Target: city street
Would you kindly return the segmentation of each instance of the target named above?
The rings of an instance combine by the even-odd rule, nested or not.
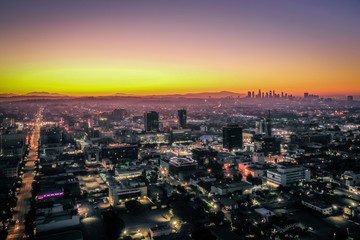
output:
[[[360,196],[359,194],[355,194],[355,192],[344,189],[338,188],[334,190],[334,194],[340,196],[345,196],[356,201],[360,201]]]
[[[30,149],[25,166],[23,177],[23,182],[21,187],[20,192],[17,196],[18,200],[17,205],[14,209],[14,214],[13,219],[18,222],[15,226],[9,227],[7,240],[20,239],[23,237],[25,228],[24,221],[26,216],[30,209],[31,203],[31,192],[33,179],[34,177],[35,161],[38,161],[37,155],[38,143],[40,131],[40,127],[39,120],[37,120],[37,123],[33,132],[31,139]]]

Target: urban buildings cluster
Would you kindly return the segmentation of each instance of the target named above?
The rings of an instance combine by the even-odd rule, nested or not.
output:
[[[255,91],[248,91],[247,98],[291,98],[294,96],[291,94],[287,94],[289,93],[283,92],[278,93],[274,90],[271,90],[267,92],[262,92],[259,88],[258,93],[255,93]]]
[[[245,98],[168,100],[152,98],[75,99],[64,99],[60,101],[38,100],[3,102],[0,114],[1,145],[0,170],[1,236],[10,239],[22,238],[35,239],[246,239],[359,239],[360,209],[360,103],[353,99],[349,100],[325,99],[307,94],[301,99],[290,99],[291,95],[272,91],[266,93],[258,92],[258,98],[273,97],[273,102],[254,103]],[[249,92],[249,97],[253,98],[255,94]]]

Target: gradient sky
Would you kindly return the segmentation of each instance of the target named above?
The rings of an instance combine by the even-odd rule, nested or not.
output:
[[[151,0],[64,0],[60,1],[38,0],[0,0],[0,93],[25,93],[35,91],[44,91],[78,95],[124,93],[141,94],[157,94],[214,91],[226,91],[244,92],[257,89],[284,91],[298,95],[306,91],[317,94],[360,94],[360,0],[303,0],[299,1],[279,0],[197,0],[165,1]]]

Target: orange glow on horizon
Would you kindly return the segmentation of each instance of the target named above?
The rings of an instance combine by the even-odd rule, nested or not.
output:
[[[322,96],[331,95],[360,95],[359,40],[357,15],[352,12],[338,11],[338,7],[328,8],[328,3],[319,9],[329,10],[328,14],[321,17],[305,4],[289,3],[288,9],[266,7],[258,3],[251,7],[252,3],[244,4],[255,11],[250,13],[238,0],[230,4],[215,5],[196,3],[179,3],[179,8],[162,3],[152,4],[139,8],[135,3],[122,1],[110,4],[97,2],[85,6],[69,1],[72,3],[50,3],[39,5],[24,5],[23,14],[19,14],[18,7],[10,3],[4,17],[5,21],[0,22],[2,33],[0,37],[0,93],[24,94],[30,92],[46,92],[77,96],[103,96],[119,93],[141,96],[227,91],[245,94],[249,91],[268,91],[273,90],[299,96],[306,92]],[[305,14],[313,18],[303,21]],[[297,4],[301,5],[305,9],[293,7]],[[325,17],[335,17],[327,22]],[[299,14],[297,18],[293,18],[293,14]]]

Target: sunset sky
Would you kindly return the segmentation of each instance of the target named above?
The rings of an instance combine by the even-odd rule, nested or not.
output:
[[[242,92],[274,89],[300,95],[305,92],[323,95],[338,94],[360,94],[360,0],[303,0],[299,1],[281,0],[183,0],[179,1],[163,0],[64,0],[60,1],[40,0],[0,0],[0,93],[24,93],[36,91],[43,91],[77,95],[99,95],[119,93],[142,94],[140,95],[214,91],[227,91]]]

